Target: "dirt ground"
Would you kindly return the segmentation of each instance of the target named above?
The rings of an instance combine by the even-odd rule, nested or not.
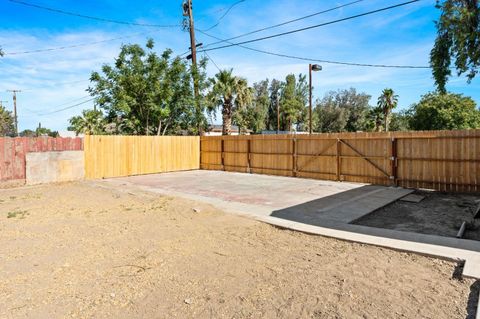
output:
[[[458,279],[456,263],[284,230],[244,218],[223,213],[208,205],[176,198],[163,197],[129,188],[110,189],[100,184],[83,182],[4,190],[0,191],[0,318],[436,318],[475,318],[479,283],[469,279]]]
[[[359,219],[354,222],[354,224],[390,229],[451,237],[456,237],[459,229],[463,221],[467,221],[467,229],[464,235],[464,239],[480,240],[480,220],[473,221],[473,212],[478,205],[480,200],[480,194],[466,193],[449,193],[426,191],[416,191],[415,194],[426,197],[421,202],[417,203],[408,202],[399,200]]]

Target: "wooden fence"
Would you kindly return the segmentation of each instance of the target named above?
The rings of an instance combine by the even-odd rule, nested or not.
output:
[[[446,191],[480,191],[480,130],[467,130],[463,131],[432,131],[410,132],[368,133],[347,133],[300,135],[224,136],[201,138],[201,168],[205,169],[312,178],[319,179],[368,183],[386,185],[394,185],[412,188],[425,188]]]
[[[158,173],[175,171],[199,169],[200,155],[199,137],[165,136],[86,136],[84,141],[85,163],[85,178],[90,179],[127,176]]]

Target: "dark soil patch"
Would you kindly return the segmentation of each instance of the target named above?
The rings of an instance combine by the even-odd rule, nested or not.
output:
[[[473,212],[478,205],[480,198],[480,194],[462,193],[451,193],[420,191],[414,193],[426,197],[419,203],[406,202],[399,200],[357,220],[353,224],[404,231],[413,232],[451,237],[455,237],[463,221],[467,221],[468,223],[464,238],[474,240],[480,240],[480,220],[474,222],[473,217]]]

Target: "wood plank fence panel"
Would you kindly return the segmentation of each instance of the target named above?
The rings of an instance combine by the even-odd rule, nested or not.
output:
[[[199,137],[167,136],[85,136],[85,175],[87,179],[92,179],[138,175],[199,169],[200,167],[200,142]]]
[[[456,131],[432,131],[373,133],[339,133],[304,135],[220,136],[212,137],[201,137],[201,168],[205,169],[234,171],[286,176],[294,176],[320,179],[402,186],[412,188],[426,188],[447,191],[480,191],[480,130],[460,130]]]

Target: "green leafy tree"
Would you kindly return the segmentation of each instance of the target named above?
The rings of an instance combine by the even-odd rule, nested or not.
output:
[[[430,56],[430,61],[434,78],[438,88],[442,93],[446,92],[446,84],[451,73],[451,68],[452,60],[459,76],[466,73],[469,82],[477,75],[480,64],[480,2],[477,0],[437,0],[437,6],[441,11],[440,19],[436,22],[437,32],[437,37]]]
[[[223,70],[216,74],[214,78],[209,79],[210,83],[210,88],[207,97],[210,107],[210,111],[212,112],[221,107],[222,113],[222,135],[231,135],[232,120],[234,116],[238,116],[235,114],[252,102],[252,92],[247,83],[246,79],[241,78],[233,75],[233,69],[228,70]]]
[[[400,112],[393,112],[391,115],[391,121],[389,127],[390,131],[407,131],[411,130],[410,125],[410,117],[407,111],[402,111]]]
[[[41,127],[39,127],[35,130],[26,129],[19,133],[20,136],[25,137],[36,137],[43,136],[58,137],[59,135],[58,131],[54,131],[47,128]]]
[[[76,132],[76,134],[81,134],[98,135],[105,134],[106,123],[104,118],[102,112],[98,110],[83,110],[81,116],[77,116],[73,117],[69,120],[70,124],[68,130]]]
[[[476,103],[469,97],[465,97],[459,94],[434,92],[424,95],[418,103],[413,105],[409,110],[410,126],[415,130],[442,130],[465,129],[471,129],[480,128],[480,112],[477,108]]]
[[[171,58],[172,51],[167,49],[160,56],[155,53],[153,40],[148,40],[145,48],[135,44],[122,46],[114,65],[103,65],[101,73],[93,72],[91,76],[92,85],[88,90],[95,99],[96,104],[105,111],[108,128],[116,134],[175,134],[182,130],[187,130],[193,133],[198,133],[199,128],[207,123],[202,111],[197,110],[193,94],[193,83],[190,69],[185,61],[179,57]],[[201,90],[205,85],[205,76],[204,71],[206,60],[202,60],[197,69],[198,80]],[[199,108],[205,103],[199,101]]]
[[[345,131],[345,127],[347,123],[346,109],[332,104],[327,103],[323,104],[322,101],[317,100],[313,115],[314,121],[314,131],[323,133],[340,132]]]
[[[284,82],[274,79],[270,83],[269,90],[268,88],[269,94],[269,104],[265,126],[267,130],[275,130],[280,129],[277,124],[277,108],[279,108],[280,99],[281,93],[285,84]]]
[[[305,77],[299,74],[298,82],[294,74],[289,74],[286,78],[285,83],[282,88],[280,99],[280,113],[281,117],[280,126],[282,131],[291,131],[294,126],[297,130],[301,130],[303,122],[307,113],[306,102],[308,91],[308,87],[305,89],[306,84]]]
[[[389,132],[390,115],[393,109],[397,107],[398,103],[398,95],[395,95],[394,91],[391,89],[387,88],[382,91],[382,93],[378,99],[378,101],[377,106],[383,111],[384,127],[385,131]]]
[[[4,106],[0,106],[0,137],[9,136],[14,136],[15,134],[14,120],[13,116],[11,112],[6,110]]]
[[[369,103],[371,96],[364,93],[359,93],[353,88],[346,90],[331,91],[326,94],[322,100],[317,102],[314,112],[316,116],[317,122],[315,130],[321,132],[339,132],[346,131],[353,132],[367,130],[370,128],[369,117],[370,108]]]
[[[259,133],[263,131],[266,127],[269,104],[269,83],[268,79],[253,84],[252,91],[252,101],[243,108],[238,111],[234,119],[234,124],[238,125],[241,128],[250,129],[254,133]]]

